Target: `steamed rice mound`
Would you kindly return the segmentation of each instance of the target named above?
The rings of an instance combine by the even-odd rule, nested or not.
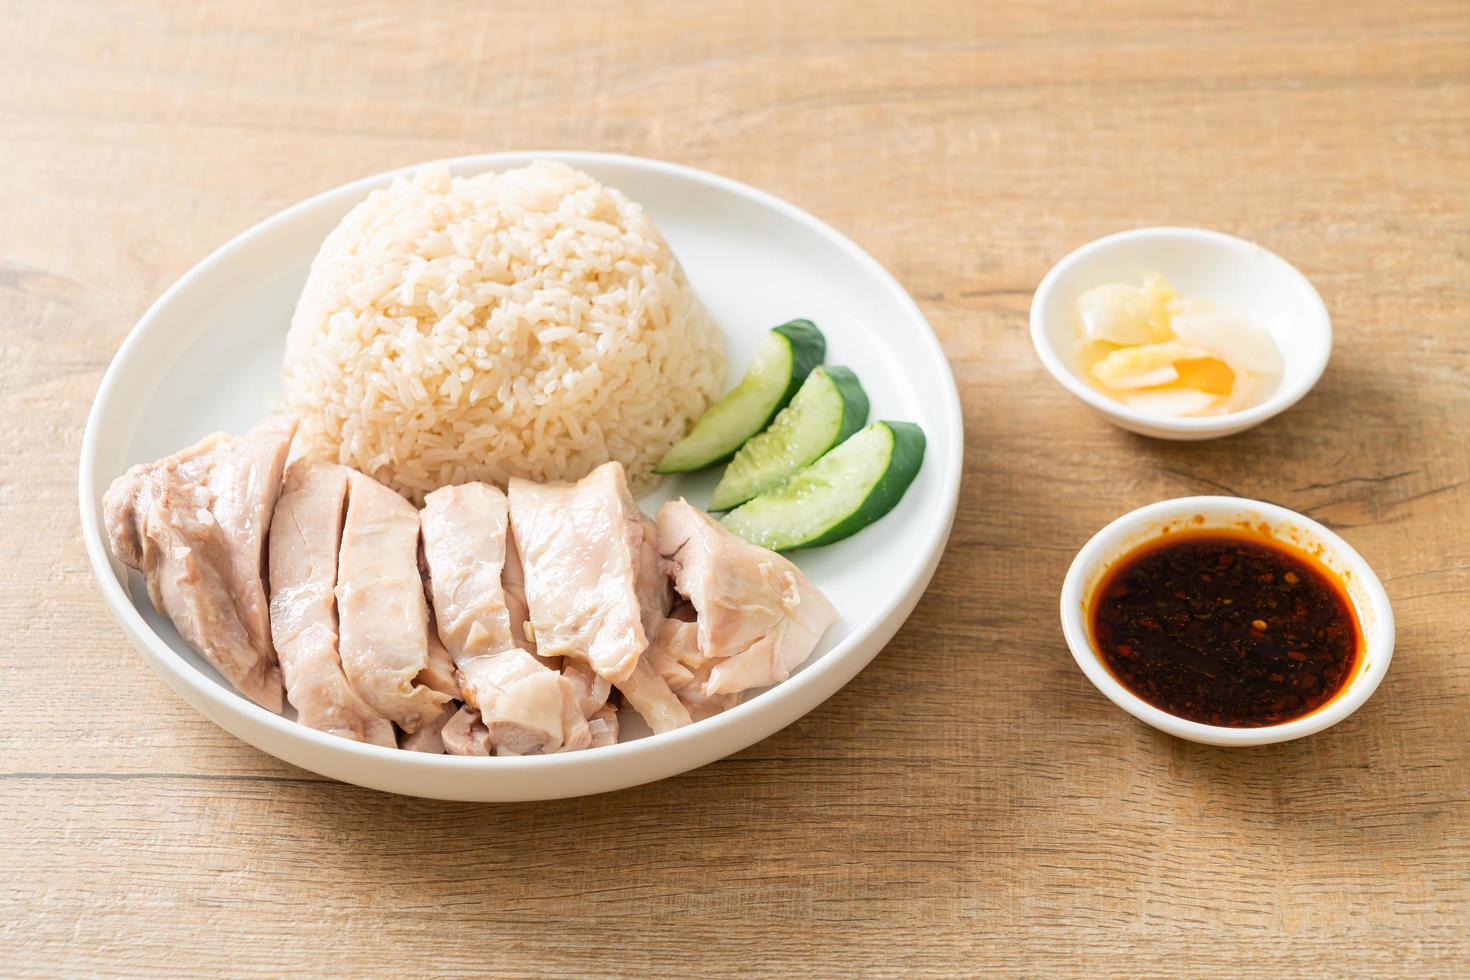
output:
[[[283,371],[282,408],[300,417],[299,444],[308,455],[354,466],[415,500],[440,486],[480,479],[503,484],[513,475],[540,481],[577,479],[610,458],[623,463],[636,494],[654,486],[653,467],[718,395],[724,372],[723,338],[698,300],[665,241],[636,202],[559,162],[537,162],[525,168],[458,179],[441,165],[395,181],[354,207],[321,246],[292,319]]]

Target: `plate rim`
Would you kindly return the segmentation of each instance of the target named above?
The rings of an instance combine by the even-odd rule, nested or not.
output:
[[[77,486],[84,542],[95,581],[112,616],[152,668],[196,709],[238,738],[282,759],[200,706],[197,699],[278,734],[370,766],[392,760],[442,774],[526,775],[563,776],[593,763],[631,771],[640,763],[660,771],[603,781],[591,794],[639,785],[705,765],[754,744],[810,713],[853,678],[879,653],[906,620],[927,587],[948,544],[957,507],[963,467],[963,415],[953,371],[934,330],[912,296],[885,267],[854,241],[802,208],[759,188],[696,167],[635,155],[574,150],[518,150],[435,159],[398,167],[334,186],[281,209],[236,234],[182,274],[143,312],[111,359],[90,407],[83,435]],[[949,424],[946,439],[929,442],[928,464],[941,467],[937,507],[931,508],[921,536],[928,546],[907,570],[906,584],[872,609],[823,657],[779,685],[783,697],[759,697],[685,728],[598,749],[597,753],[569,753],[530,757],[486,758],[410,753],[328,735],[278,715],[217,684],[187,662],[149,626],[125,589],[126,574],[105,549],[99,514],[104,487],[97,486],[97,456],[104,417],[139,346],[181,292],[256,239],[342,198],[362,199],[369,191],[430,164],[445,163],[456,175],[522,165],[532,159],[555,159],[573,165],[619,165],[698,183],[771,209],[810,229],[853,260],[903,308],[936,373],[929,383],[939,388],[941,412]],[[568,793],[454,797],[468,799],[543,799],[584,794],[574,787]],[[371,786],[353,777],[322,773],[330,778]],[[288,763],[319,772],[309,763],[283,758]],[[662,754],[676,760],[672,766],[656,764]],[[798,711],[802,693],[816,698]]]

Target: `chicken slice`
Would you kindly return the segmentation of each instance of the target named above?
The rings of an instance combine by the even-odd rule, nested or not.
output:
[[[616,710],[609,705],[603,705],[587,723],[589,734],[589,748],[603,747],[617,744],[619,737],[620,725]]]
[[[590,720],[596,712],[605,705],[611,692],[611,686],[609,682],[592,671],[588,666],[569,660],[563,667],[561,673],[571,686],[580,709],[584,717]]]
[[[735,707],[743,699],[743,692],[711,694],[706,691],[715,662],[708,662],[693,672],[692,680],[686,685],[674,689],[675,693],[694,721],[699,721]]]
[[[663,638],[662,653],[691,671],[697,670],[711,660],[699,650],[697,638],[697,614],[692,603],[680,598],[669,613],[668,619],[673,622],[660,627],[676,630]]]
[[[526,595],[538,654],[549,657],[564,656],[589,665],[599,675],[615,683],[630,676],[647,642],[635,587],[639,550],[644,534],[643,519],[628,490],[621,464],[610,462],[599,466],[578,483],[537,485],[514,477],[509,483],[510,522],[524,568]]]
[[[415,681],[429,664],[427,608],[417,562],[419,530],[418,513],[408,501],[378,482],[354,471],[349,478],[347,514],[341,544],[336,594],[340,621],[340,654],[345,676],[366,703],[410,734],[440,718],[449,695]]]
[[[509,533],[508,526],[504,538],[505,557],[502,572],[502,582],[505,603],[511,626],[511,635],[517,646],[533,654],[538,652],[532,634],[528,604],[526,599],[524,570],[513,533]],[[553,669],[560,669],[560,658],[540,658]]]
[[[468,697],[477,697],[478,701],[468,703],[479,711],[496,755],[539,754],[585,747],[589,739],[586,723],[578,704],[576,692],[558,673],[547,668],[526,651],[514,646],[506,651],[474,657],[461,668],[461,685]]]
[[[588,719],[582,712],[574,689],[568,679],[557,674],[557,680],[562,696],[563,711],[562,720],[563,743],[557,751],[562,752],[574,751],[589,748],[591,744],[591,734],[588,724]]]
[[[646,656],[638,659],[631,675],[616,686],[630,706],[634,708],[656,734],[676,729],[692,723],[692,717]]]
[[[672,562],[676,590],[692,602],[697,612],[698,647],[704,658],[717,660],[702,690],[707,695],[727,694],[785,681],[793,669],[805,661],[837,615],[830,602],[790,561],[775,553],[744,541],[681,499],[664,504],[657,516],[658,547],[661,555]]]
[[[660,649],[660,642],[656,640],[642,656],[671,689],[676,691],[692,682],[694,674],[689,668]]]
[[[279,493],[283,466],[297,423],[293,418],[279,417],[265,420],[238,439],[218,433],[168,458],[133,467],[112,483],[103,500],[104,522],[113,553],[125,564],[143,573],[154,608],[171,619],[182,637],[249,699],[277,713],[282,709],[282,678],[271,641],[269,608],[263,583],[263,565],[272,513]]]
[[[392,747],[397,745],[392,724],[364,703],[347,682],[338,654],[338,623],[334,590],[349,470],[341,466],[298,460],[290,467],[269,530],[270,625],[289,701],[296,709],[300,723],[340,737]]]
[[[697,624],[669,617],[661,622],[654,642],[644,656],[664,680],[695,722],[713,716],[738,704],[742,696],[739,692],[708,695],[703,691],[715,662],[707,660],[698,651]]]
[[[468,705],[478,711],[493,744],[516,755],[565,749],[564,739],[584,740],[585,723],[574,688],[560,684],[557,673],[529,653],[523,612],[515,613],[503,581],[509,564],[508,504],[504,495],[492,485],[478,483],[444,488],[429,494],[420,516],[429,584],[439,633],[458,670],[460,688]],[[551,715],[539,699],[554,694],[567,699]],[[539,671],[548,676],[535,682],[528,679]]]
[[[544,656],[540,654],[534,639],[526,597],[524,569],[513,533],[507,533],[505,540],[506,557],[502,577],[506,605],[512,622],[512,634],[518,646],[533,654],[544,665],[559,672],[565,663],[563,656]]]
[[[492,486],[480,482],[442,488],[427,495],[420,517],[425,555],[439,636],[457,659],[498,652],[525,644],[524,631],[513,624],[502,579],[506,561],[508,506],[504,493]]]
[[[655,652],[660,631],[673,602],[673,591],[669,578],[670,566],[661,558],[657,546],[655,525],[640,515],[641,538],[639,546],[635,590],[641,610],[641,625],[646,636],[652,641],[639,658],[632,673],[616,685],[629,705],[641,715],[655,733],[672,730],[690,724],[692,720],[687,710],[670,687],[669,676],[686,680],[691,676],[687,670],[681,675],[670,670],[678,666]]]
[[[427,657],[425,668],[415,677],[415,683],[444,694],[450,698],[457,699],[462,697],[461,687],[457,679],[456,666],[450,654],[435,631],[433,618],[431,614],[426,641]]]
[[[462,697],[452,658],[436,634],[432,613],[429,618],[427,638],[427,663],[415,679],[414,683],[443,694],[452,699]],[[454,700],[449,700],[437,707],[437,714],[425,720],[419,730],[404,738],[401,747],[409,750],[439,754],[449,751],[442,739],[442,730],[456,712],[458,705]]]
[[[672,581],[673,566],[661,556],[658,548],[656,525],[640,512],[640,524],[643,532],[638,551],[638,565],[635,580],[635,593],[639,603],[641,617],[640,621],[646,637],[651,645],[674,604],[675,596]]]
[[[399,743],[400,749],[428,754],[446,754],[446,745],[443,739],[443,730],[455,714],[452,705],[443,705],[436,709],[438,713],[424,721],[416,731],[404,735]]]
[[[445,752],[450,755],[471,756],[489,756],[492,752],[489,730],[485,725],[478,711],[465,704],[449,719],[442,729],[441,736]]]

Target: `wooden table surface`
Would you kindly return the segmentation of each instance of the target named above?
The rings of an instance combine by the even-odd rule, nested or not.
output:
[[[1470,248],[1470,3],[1456,2],[1186,4],[1121,0],[1026,2],[786,3],[92,3],[0,5],[0,370],[4,713],[0,783],[0,974],[675,975],[1013,974],[1464,974],[1470,948]],[[944,343],[962,391],[967,435],[963,496],[947,556],[909,624],[857,680],[798,724],[732,758],[668,781],[601,797],[528,805],[460,805],[394,797],[322,780],[236,741],[186,706],[134,654],[96,596],[79,537],[74,477],[84,416],[105,367],[136,318],[175,278],[230,236],[300,198],[364,174],[437,156],[536,147],[614,150],[674,160],[748,181],[810,209],[872,251],[914,294]],[[1269,749],[1228,751],[1179,742],[1134,722],[1102,698],[1075,668],[1059,633],[1055,601],[1066,563],[1096,528],[1135,505],[1201,491],[1262,497],[1305,512],[1342,532],[1387,582],[1398,620],[1398,652],[1376,697],[1333,731]],[[1054,260],[1100,233],[1159,223],[1202,225],[1246,236],[1282,254],[1315,280],[1335,319],[1335,355],[1319,387],[1288,414],[1244,436],[1196,446],[1126,436],[1090,414],[1043,374],[1026,336],[1029,295]]]

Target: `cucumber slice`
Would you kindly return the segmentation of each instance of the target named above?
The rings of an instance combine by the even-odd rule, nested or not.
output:
[[[811,321],[798,319],[774,328],[768,334],[739,384],[706,412],[687,435],[668,452],[655,471],[661,474],[698,470],[729,460],[748,439],[765,428],[794,395],[812,369],[820,364],[825,354],[825,338]]]
[[[762,494],[728,514],[720,523],[744,539],[772,550],[789,550],[828,544],[847,537],[884,516],[899,502],[920,468],[926,441],[921,429],[912,423],[880,421],[870,424],[775,489]]]
[[[765,431],[749,439],[734,456],[712,494],[710,510],[727,511],[778,485],[862,428],[867,420],[869,402],[856,375],[844,366],[815,367],[790,402]]]

